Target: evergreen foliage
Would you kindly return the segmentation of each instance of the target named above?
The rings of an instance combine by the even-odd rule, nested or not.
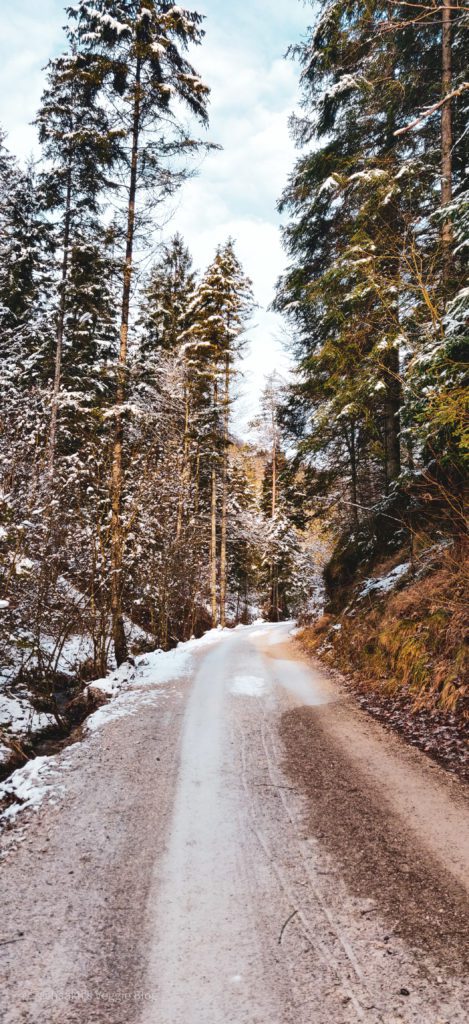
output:
[[[339,532],[364,532],[369,557],[377,534],[373,520],[387,515],[400,539],[404,528],[415,530],[420,508],[427,529],[435,512],[439,529],[461,529],[462,459],[464,408],[463,387],[467,306],[466,302],[467,188],[462,165],[467,165],[467,134],[462,121],[467,102],[463,37],[467,14],[457,4],[447,17],[445,6],[416,13],[400,4],[333,1],[321,4],[308,38],[291,51],[301,64],[302,113],[291,121],[293,138],[302,151],[279,204],[289,219],[283,234],[290,265],[278,285],[276,308],[284,313],[294,328],[298,373],[284,404],[282,420],[299,453],[323,514]]]

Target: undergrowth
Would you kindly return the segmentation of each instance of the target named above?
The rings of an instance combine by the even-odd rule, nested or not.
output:
[[[416,563],[414,571],[398,588],[387,594],[371,594],[364,598],[359,597],[361,582],[346,609],[336,616],[325,615],[315,623],[303,629],[301,643],[333,666],[352,676],[362,689],[377,690],[386,695],[395,695],[402,691],[411,697],[414,709],[434,708],[469,719],[469,634],[467,612],[468,578],[469,563],[467,545],[459,544],[429,555],[423,554]],[[375,576],[383,575],[402,560],[402,553],[373,568]]]

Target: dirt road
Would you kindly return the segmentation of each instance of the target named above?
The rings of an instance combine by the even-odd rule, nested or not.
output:
[[[462,785],[366,717],[325,675],[300,661],[285,626],[255,626],[228,633],[196,652],[187,677],[147,689],[140,705],[138,674],[131,713],[110,722],[61,756],[63,792],[55,805],[44,805],[24,827],[20,825],[3,838],[0,951],[2,1001],[0,1019],[7,1024],[354,1024],[359,1021],[375,1024],[462,1024],[468,1020],[469,988],[464,972],[467,949],[467,883],[469,875],[469,815]]]

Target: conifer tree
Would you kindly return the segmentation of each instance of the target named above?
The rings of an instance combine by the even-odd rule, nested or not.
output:
[[[169,242],[163,243],[159,257],[152,268],[144,290],[140,308],[138,326],[140,334],[139,345],[140,371],[147,381],[152,378],[155,386],[165,362],[165,355],[179,356],[184,380],[184,415],[183,442],[178,458],[180,489],[178,499],[178,514],[175,537],[175,543],[179,543],[191,484],[191,413],[188,368],[183,352],[187,332],[192,324],[191,309],[196,283],[196,277],[191,256],[180,235],[176,234]]]
[[[103,85],[103,70],[92,54],[77,47],[73,30],[70,26],[67,31],[70,52],[50,62],[48,69],[48,80],[36,121],[45,156],[50,163],[45,182],[48,209],[57,216],[56,243],[58,255],[58,295],[56,319],[56,334],[48,454],[49,475],[53,476],[57,444],[57,427],[63,372],[64,345],[69,305],[69,281],[72,262],[86,261],[85,251],[100,232],[98,224],[99,201],[106,179],[106,173],[116,156],[116,137],[111,128],[99,95]],[[74,295],[86,305],[89,281],[85,281],[80,296]],[[75,292],[79,277],[75,272]]]
[[[48,342],[48,312],[45,294],[51,277],[48,267],[52,250],[49,226],[44,217],[42,207],[43,201],[35,167],[30,163],[24,172],[6,148],[4,134],[0,133],[0,338],[3,372],[10,364],[13,373],[25,379],[40,379],[39,368],[41,357],[45,362]]]
[[[428,323],[428,309],[441,310],[448,284],[433,200],[441,180],[442,139],[438,118],[441,107],[441,26],[430,9],[418,17],[398,4],[349,4],[337,0],[322,6],[308,41],[293,49],[302,66],[303,115],[292,120],[293,135],[300,147],[316,140],[315,148],[300,157],[280,205],[292,217],[283,237],[292,262],[279,286],[277,308],[284,311],[296,328],[300,377],[292,393],[291,420],[296,419],[304,448],[314,458],[327,452],[338,484],[346,469],[349,508],[353,509],[354,528],[359,524],[361,506],[371,507],[387,495],[388,504],[395,499],[403,461],[406,471],[412,467],[414,455],[409,447],[406,375],[410,358],[428,344],[434,325]],[[408,132],[409,122],[424,105],[437,116],[420,118],[418,132]],[[453,75],[461,74],[461,52],[452,47]],[[464,144],[453,149],[453,178]],[[406,426],[405,446],[400,426],[403,414]],[[458,121],[458,98],[453,112]],[[442,263],[441,276],[433,272]]]
[[[252,284],[244,273],[235,252],[233,239],[229,239],[225,245],[219,247],[214,260],[205,273],[196,294],[192,310],[194,325],[188,332],[185,348],[187,356],[197,375],[199,394],[207,409],[207,397],[211,407],[207,424],[207,440],[209,444],[211,509],[210,567],[212,623],[224,626],[226,621],[228,470],[230,435],[229,426],[232,378],[235,360],[242,346],[244,333],[253,308]],[[218,544],[218,501],[220,497],[221,509],[220,542]],[[218,573],[218,553],[220,549],[220,560]]]
[[[82,44],[92,39],[93,53],[100,56],[100,66],[105,68],[109,87],[112,91],[116,125],[122,144],[119,171],[127,193],[124,261],[115,408],[115,432],[111,489],[112,519],[112,599],[114,640],[117,662],[125,660],[127,652],[122,612],[123,565],[124,549],[122,524],[124,409],[128,361],[128,340],[131,294],[133,278],[135,236],[139,226],[138,201],[142,194],[154,208],[184,180],[185,172],[168,165],[168,159],[198,148],[197,144],[181,127],[176,104],[182,102],[203,125],[207,122],[207,102],[208,90],[184,55],[189,45],[199,44],[203,36],[200,15],[157,0],[98,0],[92,8],[83,0],[79,4],[70,10],[77,22],[77,38]]]
[[[169,242],[162,245],[161,254],[152,268],[144,292],[140,310],[139,323],[141,334],[141,341],[140,345],[142,353],[152,355],[159,351],[176,353],[183,343],[185,333],[190,326],[189,309],[195,289],[196,279],[191,256],[180,235],[176,234]]]

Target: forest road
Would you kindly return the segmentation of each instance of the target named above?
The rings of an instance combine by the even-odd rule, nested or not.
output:
[[[188,677],[157,686],[154,696],[65,752],[62,796],[55,805],[44,804],[26,825],[6,834],[2,859],[0,953],[2,975],[0,1020],[6,1024],[337,1024],[410,1024],[468,1024],[469,988],[466,974],[469,842],[468,803],[461,784],[367,717],[324,671],[302,661],[286,625],[256,625],[225,633],[197,650]]]

